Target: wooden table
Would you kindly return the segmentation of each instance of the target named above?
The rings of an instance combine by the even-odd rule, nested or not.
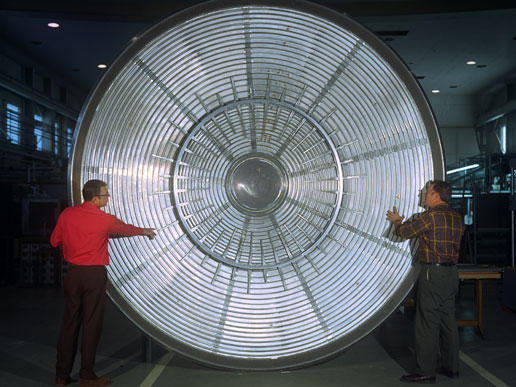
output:
[[[465,326],[473,326],[478,328],[482,337],[484,337],[483,322],[483,315],[482,304],[483,298],[482,291],[483,279],[500,279],[503,268],[496,268],[479,265],[458,264],[459,279],[474,279],[476,286],[476,320],[457,320],[457,325],[462,327]]]

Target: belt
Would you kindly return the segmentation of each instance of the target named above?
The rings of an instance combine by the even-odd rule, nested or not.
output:
[[[427,265],[438,266],[455,266],[455,264],[453,263],[437,263],[429,262],[425,262],[421,264]]]

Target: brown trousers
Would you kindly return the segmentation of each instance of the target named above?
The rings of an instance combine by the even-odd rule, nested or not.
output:
[[[106,293],[107,271],[105,266],[86,266],[70,264],[64,280],[64,287],[65,309],[57,349],[56,376],[64,378],[69,377],[77,351],[79,332],[82,324],[81,359],[80,377],[86,379],[92,379],[96,377],[94,370],[96,351],[100,338],[103,321]]]

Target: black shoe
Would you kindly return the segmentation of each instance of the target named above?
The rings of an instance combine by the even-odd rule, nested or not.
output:
[[[56,377],[56,387],[64,387],[69,384],[76,382],[76,380],[71,378],[72,377],[63,378],[65,377]]]
[[[403,375],[400,379],[402,382],[411,383],[412,383],[435,384],[436,380],[436,376],[429,376],[417,374],[411,374],[407,375]]]
[[[106,378],[100,378],[98,377],[94,379],[85,379],[81,378],[80,381],[80,386],[83,387],[104,387],[110,385],[112,382],[110,378],[104,377]]]
[[[437,373],[448,377],[453,379],[455,378],[459,378],[459,371],[454,372],[446,369],[444,368],[440,368],[437,372]]]

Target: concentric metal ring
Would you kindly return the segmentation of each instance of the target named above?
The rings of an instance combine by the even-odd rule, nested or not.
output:
[[[271,99],[246,99],[223,106],[203,118],[189,133],[182,145],[174,144],[178,151],[172,181],[175,204],[181,225],[195,244],[211,258],[234,267],[255,270],[262,270],[283,266],[311,253],[324,239],[335,221],[341,201],[342,168],[336,147],[321,125],[299,109],[284,102]],[[250,116],[251,112],[256,117],[248,132],[240,121],[242,116]]]
[[[413,278],[411,244],[395,240],[384,217],[385,210],[395,204],[407,215],[417,211],[418,191],[429,179],[443,177],[443,158],[438,132],[427,101],[407,68],[379,38],[349,18],[322,7],[304,2],[206,2],[170,17],[135,39],[116,61],[94,91],[81,116],[70,166],[71,192],[74,203],[80,202],[80,187],[91,178],[106,180],[113,196],[107,210],[127,222],[157,229],[157,238],[151,242],[137,237],[110,241],[109,295],[138,326],[160,343],[187,356],[214,366],[239,369],[280,369],[309,364],[336,353],[361,338],[387,317],[409,291]]]

